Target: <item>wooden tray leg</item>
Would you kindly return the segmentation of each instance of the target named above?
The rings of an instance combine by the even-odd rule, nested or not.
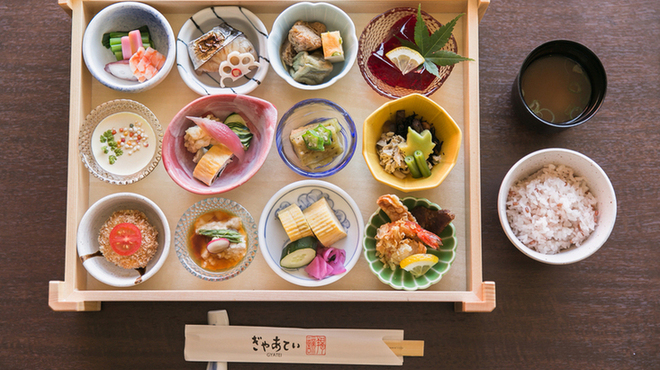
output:
[[[62,281],[49,281],[49,305],[53,311],[100,311],[101,307],[101,302],[69,301],[62,299],[61,295],[64,282]]]
[[[481,301],[471,302],[455,302],[455,312],[489,312],[493,311],[496,306],[496,297],[495,282],[482,282],[481,289]]]

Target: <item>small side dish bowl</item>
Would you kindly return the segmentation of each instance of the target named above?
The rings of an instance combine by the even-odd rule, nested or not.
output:
[[[117,287],[130,287],[144,282],[154,275],[163,265],[168,255],[171,242],[170,230],[167,218],[161,209],[151,200],[141,195],[132,193],[114,193],[99,200],[88,209],[83,216],[78,227],[77,238],[77,247],[78,255],[89,274],[102,283]],[[107,260],[100,253],[98,240],[101,228],[114,212],[121,210],[137,210],[143,212],[151,225],[155,227],[158,233],[157,239],[158,249],[143,271],[122,268]]]
[[[409,7],[397,7],[389,10],[373,18],[367,25],[360,36],[357,63],[361,73],[368,85],[380,95],[394,99],[414,93],[418,93],[427,96],[432,94],[440,88],[453,70],[453,65],[449,66],[439,67],[439,77],[432,78],[427,84],[409,87],[395,86],[386,82],[380,72],[373,67],[369,60],[379,49],[384,42],[393,35],[393,30],[401,28],[409,16],[415,19],[418,9]],[[430,32],[435,32],[443,25],[427,13],[422,10],[422,16]],[[457,52],[457,41],[452,34],[449,40],[442,50]],[[419,83],[422,79],[416,79]]]
[[[355,125],[349,114],[337,104],[325,99],[307,99],[296,104],[286,112],[280,120],[276,130],[276,144],[278,152],[285,164],[295,172],[306,177],[315,178],[327,177],[336,173],[346,166],[353,156],[357,143],[357,134]],[[294,129],[333,118],[337,119],[341,130],[339,139],[343,149],[342,154],[337,156],[329,163],[318,168],[312,169],[304,165],[297,155],[289,138],[291,133]]]
[[[261,251],[267,263],[275,273],[290,283],[305,287],[318,287],[327,285],[337,281],[347,274],[356,264],[361,253],[360,240],[364,231],[362,216],[356,203],[345,191],[333,184],[319,180],[303,180],[288,185],[276,192],[267,203],[261,215],[259,225],[259,238]],[[344,250],[346,254],[344,267],[346,271],[340,274],[331,276],[318,280],[308,275],[303,268],[295,269],[285,269],[280,266],[280,259],[283,250],[290,241],[277,215],[278,212],[292,204],[296,204],[303,210],[322,197],[326,198],[335,215],[347,233],[347,237],[334,243],[332,247]]]
[[[175,53],[176,49],[174,33],[168,21],[159,11],[148,5],[136,2],[122,2],[107,6],[94,16],[87,26],[84,34],[82,47],[83,57],[86,65],[91,74],[102,84],[117,91],[129,93],[137,93],[146,91],[156,86],[164,80],[172,69],[176,58]],[[106,64],[117,61],[114,54],[101,43],[104,34],[109,32],[128,31],[134,30],[146,25],[149,29],[149,33],[155,49],[166,57],[164,64],[154,77],[143,82],[123,80],[108,73],[105,69]]]
[[[239,94],[248,94],[258,87],[264,80],[270,65],[267,49],[268,32],[261,20],[249,10],[240,6],[214,6],[201,10],[188,19],[181,28],[178,35],[176,57],[179,74],[188,87],[200,95],[208,95],[228,93]],[[242,32],[254,47],[257,53],[259,66],[255,69],[250,69],[250,73],[235,81],[224,79],[225,88],[220,84],[220,73],[196,73],[188,51],[188,43],[198,38],[216,26],[220,25],[223,21],[234,28]]]
[[[608,177],[599,165],[586,156],[578,152],[561,148],[551,148],[537,151],[527,155],[514,164],[503,179],[498,195],[498,213],[501,224],[506,235],[516,248],[529,257],[533,259],[547,264],[560,265],[575,263],[592,255],[606,242],[614,227],[617,211],[616,196],[612,185]],[[507,217],[507,208],[506,204],[509,192],[512,186],[549,164],[569,166],[575,171],[575,175],[585,179],[590,192],[597,198],[597,225],[589,237],[578,247],[563,250],[556,254],[542,254],[528,247],[519,240],[514,233]]]
[[[343,10],[333,5],[322,2],[317,3],[301,2],[290,6],[281,13],[274,22],[268,41],[268,54],[273,70],[283,79],[292,86],[304,90],[317,90],[326,88],[332,85],[347,74],[355,62],[357,56],[358,42],[353,21]],[[333,70],[323,83],[316,85],[308,85],[295,81],[288,71],[281,59],[281,46],[287,38],[290,28],[299,20],[310,22],[318,21],[326,25],[327,31],[340,31],[345,60],[341,62],[333,63]]]
[[[81,160],[90,173],[99,179],[112,184],[123,185],[134,183],[144,178],[156,168],[161,158],[162,148],[163,130],[156,116],[145,106],[132,100],[118,99],[101,104],[90,112],[81,126],[78,141]],[[109,157],[112,153],[103,153],[109,146],[100,141],[103,133],[108,130],[115,130],[114,140],[120,141],[123,133],[118,130],[135,129],[129,125],[138,126],[145,137],[139,144],[140,148],[132,152],[123,147],[124,154],[116,156],[117,160],[114,164],[110,164]]]
[[[442,246],[432,253],[440,260],[427,272],[421,276],[415,277],[409,272],[401,268],[393,271],[380,260],[376,253],[376,241],[375,237],[378,229],[381,225],[388,223],[390,219],[380,207],[370,218],[366,226],[363,241],[364,255],[372,272],[377,276],[379,280],[395,289],[412,291],[420,289],[425,289],[440,281],[442,277],[450,268],[456,256],[457,243],[455,226],[451,223],[438,235],[442,240]],[[410,210],[419,206],[439,211],[440,206],[423,198],[406,197],[400,200]]]
[[[273,138],[277,122],[277,110],[272,104],[264,100],[246,95],[224,94],[218,94],[198,98],[180,110],[174,117],[168,126],[163,141],[163,161],[165,169],[175,183],[190,192],[202,195],[210,195],[219,194],[234,189],[249,180],[262,166],[268,154]],[[209,186],[193,177],[194,168],[193,155],[185,148],[184,141],[185,131],[194,124],[185,116],[194,116],[198,117],[212,112],[216,117],[223,119],[232,113],[239,113],[247,122],[248,127],[254,135],[245,156],[242,160],[235,159],[227,166],[219,177]]]
[[[446,178],[457,162],[462,140],[462,133],[459,127],[449,114],[440,106],[429,98],[419,94],[413,94],[386,103],[371,114],[365,121],[363,126],[362,153],[369,169],[376,180],[400,191],[407,192],[431,189],[440,185]],[[422,178],[413,178],[409,176],[401,179],[385,171],[379,162],[379,156],[376,149],[376,144],[380,139],[385,121],[392,120],[398,110],[405,110],[406,116],[416,113],[434,126],[436,131],[436,136],[442,144],[441,162],[432,168],[430,177]]]
[[[249,212],[241,205],[231,200],[223,198],[210,198],[200,201],[192,205],[180,218],[175,229],[174,240],[175,251],[178,258],[186,270],[196,277],[204,280],[217,282],[226,280],[232,278],[245,271],[255,257],[258,250],[257,227],[254,220]],[[203,268],[198,263],[191,255],[191,244],[190,238],[193,231],[193,226],[198,217],[212,211],[222,211],[240,217],[244,229],[247,235],[247,250],[245,256],[239,261],[237,265],[222,271],[210,271]]]

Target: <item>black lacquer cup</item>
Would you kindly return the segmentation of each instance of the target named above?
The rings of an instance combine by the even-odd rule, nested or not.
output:
[[[605,70],[599,58],[589,49],[583,45],[572,41],[564,40],[555,40],[540,45],[530,53],[524,61],[514,82],[512,90],[512,101],[515,112],[522,121],[532,127],[546,131],[555,131],[577,126],[587,121],[594,116],[602,104],[606,93],[607,81]],[[522,77],[530,65],[541,58],[556,55],[567,57],[580,64],[587,75],[591,84],[591,93],[587,104],[581,114],[571,120],[561,123],[550,122],[536,115],[525,102],[522,90]]]

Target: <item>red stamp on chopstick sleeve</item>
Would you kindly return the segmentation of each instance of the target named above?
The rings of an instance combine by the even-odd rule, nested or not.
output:
[[[306,355],[326,355],[326,336],[309,336],[309,334],[306,338]]]

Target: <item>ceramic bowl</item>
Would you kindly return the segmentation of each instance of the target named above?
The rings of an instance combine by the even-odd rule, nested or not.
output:
[[[543,131],[558,131],[568,128],[577,126],[587,121],[594,116],[601,106],[605,97],[607,86],[607,79],[605,69],[596,54],[585,46],[576,42],[565,40],[553,40],[537,47],[525,59],[514,82],[512,90],[512,100],[514,109],[521,121],[536,129]],[[591,89],[591,94],[582,112],[569,121],[561,123],[554,122],[554,113],[548,109],[532,110],[525,101],[522,83],[526,72],[533,63],[548,56],[562,56],[574,61],[580,66],[579,71],[588,77]],[[560,78],[551,76],[545,78]]]
[[[295,172],[306,177],[317,178],[326,177],[336,173],[346,166],[353,156],[357,143],[357,134],[355,125],[349,114],[340,106],[328,100],[322,99],[307,99],[296,104],[286,112],[280,120],[276,132],[276,145],[280,156],[286,165]],[[297,156],[289,139],[291,131],[306,125],[323,121],[332,118],[336,118],[341,128],[341,134],[339,138],[343,148],[343,153],[326,165],[313,169],[304,165]]]
[[[575,151],[559,148],[551,148],[537,151],[525,156],[512,166],[502,181],[498,196],[498,213],[500,221],[506,235],[516,248],[532,259],[549,264],[560,265],[578,262],[594,254],[607,240],[615,224],[617,209],[616,196],[612,185],[608,177],[601,167],[588,157]],[[516,236],[511,228],[506,213],[506,203],[510,187],[542,168],[548,164],[565,165],[574,169],[576,175],[584,178],[590,191],[598,201],[597,206],[598,214],[597,225],[595,229],[582,245],[561,251],[556,254],[542,254],[524,245]]]
[[[334,5],[322,2],[318,3],[302,2],[290,6],[277,16],[268,39],[268,54],[274,71],[290,85],[303,90],[317,90],[329,87],[347,74],[356,60],[358,45],[354,23],[346,13]],[[316,85],[307,85],[294,80],[281,60],[281,46],[288,36],[289,31],[295,22],[300,20],[311,22],[318,21],[325,24],[328,31],[340,31],[345,61],[333,63],[333,70],[323,83]]]
[[[90,173],[99,179],[112,184],[123,185],[134,183],[144,178],[154,170],[161,160],[163,130],[156,116],[145,106],[135,101],[124,99],[119,99],[104,103],[95,108],[86,118],[80,129],[78,143],[81,160]],[[134,154],[125,149],[123,155],[117,156],[117,161],[110,166],[108,154],[103,153],[103,148],[107,145],[100,143],[100,137],[103,132],[111,127],[118,129],[122,127],[127,127],[134,122],[140,122],[144,131],[150,133],[147,141],[148,147],[143,147]],[[120,140],[121,132],[114,135],[115,140]]]
[[[249,10],[239,6],[214,6],[201,10],[188,19],[180,29],[177,39],[177,49],[176,53],[177,65],[180,76],[189,88],[201,95],[223,94],[227,93],[240,94],[248,94],[258,87],[263,81],[267,73],[270,64],[267,52],[267,42],[268,36],[266,28],[260,19]],[[196,39],[216,26],[220,25],[223,21],[243,33],[253,45],[259,57],[256,61],[260,65],[256,68],[251,69],[249,73],[234,81],[230,78],[224,79],[223,88],[220,79],[220,74],[216,72],[212,73],[204,72],[200,74],[196,73],[188,52],[188,43]]]
[[[245,271],[253,260],[258,250],[257,227],[254,220],[249,212],[239,204],[231,200],[223,198],[209,198],[198,202],[191,206],[181,217],[176,226],[174,237],[175,252],[179,260],[187,271],[198,278],[209,281],[223,281],[232,278]],[[241,261],[233,267],[220,271],[210,271],[201,267],[196,259],[191,256],[190,236],[193,231],[193,226],[198,217],[204,214],[213,211],[223,211],[236,216],[240,217],[245,231],[247,235],[247,250],[246,254]]]
[[[437,251],[427,248],[428,253],[432,253],[439,258],[439,262],[432,266],[430,270],[422,276],[416,278],[409,272],[399,268],[394,272],[380,260],[376,253],[376,232],[381,225],[390,222],[389,217],[379,208],[370,218],[366,226],[363,241],[364,255],[372,272],[377,276],[379,280],[395,289],[412,291],[420,289],[425,289],[440,281],[442,277],[450,268],[456,256],[457,243],[455,226],[451,223],[438,235],[442,240],[442,245]],[[407,197],[400,200],[410,209],[420,206],[436,210],[441,209],[439,205],[422,198]]]
[[[414,21],[418,9],[407,7],[399,7],[387,11],[373,18],[367,25],[360,36],[357,63],[361,73],[368,85],[380,95],[394,99],[414,93],[418,93],[427,96],[439,89],[448,77],[453,69],[453,65],[449,66],[439,67],[439,77],[432,78],[428,84],[410,87],[404,87],[396,86],[383,80],[383,76],[373,68],[373,64],[368,62],[371,56],[380,48],[381,44],[392,36],[393,29],[399,29],[407,18],[412,16]],[[429,30],[433,33],[443,25],[427,13],[422,10],[422,16]],[[457,43],[453,35],[442,49],[457,52]]]
[[[370,115],[365,121],[363,126],[362,149],[363,156],[374,178],[378,181],[395,189],[406,192],[430,189],[435,188],[443,182],[457,162],[462,140],[461,130],[452,118],[445,110],[432,100],[420,94],[413,94],[384,104]],[[440,163],[432,168],[431,176],[426,178],[413,178],[409,176],[402,179],[386,172],[379,164],[379,157],[376,150],[376,144],[381,136],[384,123],[393,118],[397,110],[405,110],[407,117],[414,112],[435,126],[436,136],[442,144],[442,154]]]
[[[164,263],[168,255],[171,241],[170,230],[165,214],[153,201],[141,195],[132,193],[114,193],[99,200],[88,209],[83,216],[78,227],[77,238],[77,247],[78,255],[89,274],[102,283],[117,287],[130,287],[144,282],[157,273]],[[120,210],[138,210],[144,213],[152,226],[158,230],[158,251],[148,263],[143,273],[134,269],[126,269],[106,260],[102,255],[96,255],[99,251],[99,244],[98,240],[100,229],[113,213]]]
[[[174,117],[170,123],[163,139],[163,162],[166,170],[174,182],[186,190],[196,194],[207,195],[219,194],[234,189],[249,180],[262,166],[268,154],[273,138],[277,122],[277,110],[272,104],[264,100],[246,95],[224,94],[217,94],[198,98],[180,110]],[[209,112],[213,113],[216,117],[223,119],[232,113],[240,113],[248,122],[248,127],[254,135],[245,156],[242,160],[235,159],[227,166],[222,174],[209,186],[194,178],[193,173],[195,164],[192,160],[194,154],[187,151],[184,145],[185,130],[194,125],[186,116],[201,116]]]
[[[317,180],[303,180],[288,185],[274,194],[266,205],[261,215],[259,226],[259,238],[261,251],[267,263],[276,274],[290,283],[306,287],[315,287],[324,286],[337,281],[346,275],[356,264],[360,255],[360,242],[364,229],[361,213],[355,201],[342,189],[328,182]],[[279,263],[282,252],[285,247],[290,241],[277,215],[279,211],[292,204],[297,204],[303,210],[316,201],[325,197],[340,222],[346,231],[347,237],[336,242],[333,247],[343,249],[346,253],[345,267],[346,272],[319,280],[308,275],[303,268],[295,269],[283,269]]]
[[[122,2],[107,6],[94,16],[87,26],[83,38],[82,50],[85,63],[91,74],[102,84],[117,91],[129,93],[137,93],[146,91],[156,86],[165,79],[173,67],[175,60],[175,38],[174,33],[168,21],[159,11],[148,5],[135,2]],[[130,31],[145,25],[148,26],[150,35],[155,49],[166,57],[165,64],[154,77],[143,82],[122,80],[105,71],[106,64],[117,61],[113,53],[104,47],[101,42],[103,35],[108,32],[123,31]]]

